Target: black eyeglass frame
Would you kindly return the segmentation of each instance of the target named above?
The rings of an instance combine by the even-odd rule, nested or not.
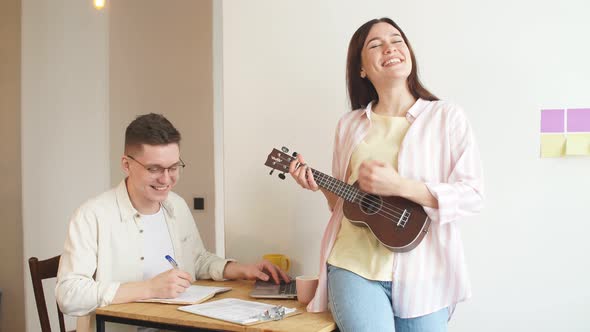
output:
[[[179,157],[179,162],[169,167],[164,167],[156,165],[157,166],[147,166],[134,158],[130,155],[124,155],[128,158],[136,162],[152,175],[157,175],[162,174],[167,170],[169,174],[172,174],[172,169],[177,168],[179,172],[186,167],[186,163]]]

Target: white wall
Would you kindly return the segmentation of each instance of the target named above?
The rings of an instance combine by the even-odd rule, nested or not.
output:
[[[212,44],[213,62],[212,66],[213,74],[213,150],[215,210],[214,212],[215,218],[215,253],[221,257],[225,257],[225,226],[224,222],[225,218],[224,213],[225,209],[224,202],[224,160],[223,155],[224,151],[223,116],[223,3],[220,1],[212,1]]]
[[[291,179],[281,182],[275,175],[270,177],[263,163],[272,148],[286,145],[304,154],[311,166],[330,172],[333,130],[338,118],[348,110],[344,77],[347,44],[353,32],[363,23],[373,18],[389,16],[399,23],[410,39],[418,56],[423,82],[439,97],[457,102],[464,107],[473,125],[480,147],[486,175],[487,199],[484,213],[461,223],[474,294],[470,301],[459,306],[450,326],[453,331],[585,331],[589,322],[590,306],[590,275],[586,255],[590,248],[587,206],[590,158],[539,159],[539,109],[551,107],[590,107],[590,64],[590,46],[586,41],[590,23],[587,17],[590,7],[587,1],[515,1],[475,2],[464,0],[437,2],[347,1],[251,1],[225,0],[223,4],[223,68],[226,256],[250,262],[266,252],[285,252],[295,260],[294,274],[318,272],[319,242],[329,215],[321,194],[301,191]]]
[[[107,189],[109,184],[109,173],[107,99],[107,52],[108,22],[104,12],[97,12],[92,6],[92,1],[62,0],[43,1],[23,0],[22,6],[22,189],[24,248],[24,258],[34,256],[45,259],[60,253],[63,248],[69,218],[75,209],[85,200]],[[25,265],[25,286],[27,331],[40,331],[28,266]],[[54,294],[55,280],[44,284],[49,313],[54,329],[58,328]],[[68,328],[74,328],[73,320],[68,320]]]

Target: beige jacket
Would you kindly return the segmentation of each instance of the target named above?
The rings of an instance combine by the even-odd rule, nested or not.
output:
[[[137,210],[132,206],[124,179],[118,186],[85,203],[76,211],[71,219],[62,255],[60,261],[55,292],[57,301],[64,314],[78,316],[77,331],[95,331],[95,317],[94,312],[96,308],[111,304],[119,286],[123,283],[142,280],[143,263],[141,234],[138,224],[140,216]],[[182,198],[171,192],[166,201],[162,204],[176,259],[180,269],[191,273],[198,279],[223,279],[223,270],[228,261],[206,251],[204,247],[190,210]],[[108,331],[136,331],[136,328],[121,326],[107,325]]]

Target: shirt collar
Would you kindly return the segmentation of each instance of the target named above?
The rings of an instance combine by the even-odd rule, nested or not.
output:
[[[429,102],[425,100],[420,98],[416,100],[416,101],[410,108],[405,115],[407,120],[411,123],[424,111],[426,107],[425,107],[428,103]],[[366,107],[364,112],[368,119],[371,120],[372,108],[374,101],[371,101]]]
[[[119,184],[116,189],[116,198],[117,202],[120,212],[122,222],[129,220],[133,220],[134,217],[139,215],[139,213],[133,206],[130,199],[126,184],[126,179],[123,179]],[[173,204],[171,203],[169,197],[166,200],[162,202],[162,206],[168,215],[174,218],[174,213]]]

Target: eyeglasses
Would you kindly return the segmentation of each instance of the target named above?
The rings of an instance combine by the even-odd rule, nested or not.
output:
[[[156,177],[163,175],[167,169],[170,176],[177,176],[186,165],[180,157],[178,162],[169,167],[164,167],[157,165],[145,165],[129,155],[125,156],[136,162],[144,168],[151,176]]]

